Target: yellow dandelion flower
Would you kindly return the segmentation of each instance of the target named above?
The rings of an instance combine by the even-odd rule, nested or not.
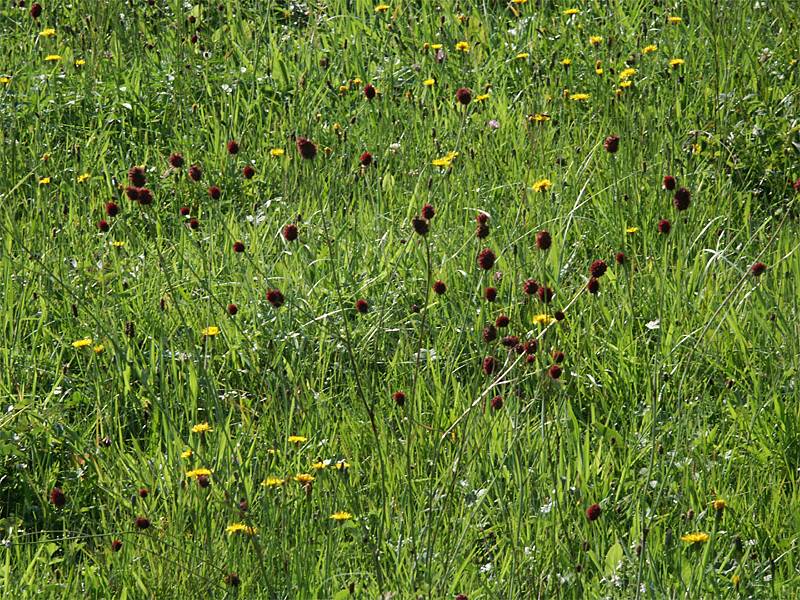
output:
[[[468,53],[470,50],[470,46],[468,42],[464,41],[460,41],[455,45],[455,49],[460,52],[464,53]]]
[[[525,52],[521,52],[517,54],[515,58],[520,60],[524,60],[528,58],[529,58],[529,53]]]
[[[212,475],[212,471],[206,468],[197,468],[186,472],[186,478],[196,478],[201,476],[208,477]]]
[[[308,438],[303,436],[294,435],[290,435],[289,437],[288,435],[288,442],[291,443],[304,443],[306,442]]]
[[[123,241],[114,241],[110,244],[114,247],[117,248],[121,248],[125,246],[125,242]]]
[[[233,523],[226,527],[226,532],[231,535],[240,533],[252,536],[258,532],[257,528],[240,523]]]
[[[78,59],[74,61],[75,68],[76,67],[81,67],[85,65],[86,63],[87,62],[83,59]]]
[[[736,574],[732,576],[731,581],[731,582],[734,587],[738,587],[740,583],[741,579],[739,575],[737,574]]]
[[[589,99],[591,97],[590,94],[584,93],[577,93],[570,96],[572,100],[577,101],[585,101]]]
[[[630,80],[626,80],[621,82],[620,81],[619,87],[625,89],[623,88],[628,88],[632,86],[633,82]]]
[[[100,354],[104,352],[105,348],[103,344],[100,344],[93,347],[93,350],[95,354]]]
[[[580,10],[576,8],[568,8],[563,11],[563,15],[567,16],[571,16],[580,14]]]
[[[627,228],[626,229],[626,233],[629,234],[634,234],[638,232],[640,228],[636,227],[629,227]]]
[[[477,96],[474,100],[474,102],[478,103],[479,102],[483,102],[489,98],[490,98],[490,94],[482,94]]]
[[[83,348],[92,345],[93,341],[91,337],[80,339],[73,342],[72,345],[75,348]]]
[[[667,20],[671,24],[679,24],[683,21],[682,17],[678,16],[669,16]]]
[[[352,514],[348,512],[344,511],[337,511],[330,516],[331,519],[339,522],[346,521],[352,519]]]
[[[443,44],[439,43],[435,43],[430,45],[430,48],[434,50],[439,50],[443,48]]]
[[[285,480],[281,478],[273,476],[269,476],[262,482],[262,486],[267,487],[278,487],[282,486],[285,482]]]
[[[209,337],[218,335],[220,332],[220,328],[216,326],[208,326],[201,330],[201,334],[204,336],[209,336]]]
[[[390,7],[389,5],[383,4],[379,4],[374,9],[376,13],[383,13],[387,12]]]
[[[427,87],[431,87],[436,84],[436,80],[433,78],[428,78],[423,81],[423,85]]]
[[[685,64],[685,60],[680,58],[674,58],[669,61],[669,63],[670,67],[674,69]]]
[[[630,78],[636,74],[637,70],[634,68],[626,68],[620,72],[619,77],[622,80],[626,80]]]
[[[603,37],[594,35],[589,37],[589,41],[590,45],[595,46],[597,46],[603,43]]]
[[[560,64],[566,67],[568,67],[572,64],[572,60],[569,58],[565,58],[560,61]]]
[[[51,178],[49,177],[44,177],[39,179],[39,185],[47,185],[51,183]]]
[[[699,544],[706,543],[710,538],[709,534],[702,532],[694,532],[683,535],[680,539],[685,543],[690,544]]]
[[[538,180],[533,184],[532,188],[536,193],[544,192],[550,189],[552,185],[552,181],[546,178],[542,179]]]
[[[460,154],[455,151],[451,151],[444,156],[433,160],[431,164],[434,166],[445,168],[450,168],[454,159]]]
[[[190,449],[186,449],[181,453],[180,457],[183,459],[187,459],[191,457],[193,455],[193,451]]]
[[[528,0],[512,0],[513,3],[519,5],[521,5],[527,3]]]
[[[85,173],[80,175],[76,178],[78,183],[83,183],[87,181],[88,181],[91,176],[89,173]]]
[[[282,148],[274,148],[270,150],[270,155],[273,157],[280,157],[285,155],[285,150]]]
[[[595,67],[595,71],[598,76],[603,75],[604,71],[605,70],[601,67],[597,67],[596,69]]]
[[[56,35],[56,30],[53,28],[46,28],[39,33],[39,37],[48,38]]]
[[[536,113],[528,116],[528,121],[530,122],[541,123],[546,122],[551,120],[550,115],[542,113]]]
[[[203,422],[195,425],[191,428],[191,432],[199,434],[204,434],[209,432],[213,432],[213,428],[207,422]]]
[[[328,466],[325,461],[318,461],[312,464],[312,468],[315,470],[323,470]]]
[[[49,152],[45,152],[41,157],[42,162],[43,161],[47,161],[49,160],[51,155],[50,154]]]
[[[364,82],[359,78],[357,77],[353,79],[352,78],[351,83],[356,86],[363,84],[362,83]]]
[[[647,45],[642,49],[642,53],[645,54],[656,52],[658,48],[657,45]]]
[[[712,503],[712,506],[715,511],[720,512],[724,511],[727,506],[726,500],[722,499],[718,498],[719,499],[715,499]]]
[[[56,62],[61,61],[63,57],[60,55],[55,54],[51,54],[46,56],[44,59],[47,62]]]
[[[556,321],[555,317],[552,316],[545,313],[541,313],[543,314],[538,314],[533,317],[532,320],[533,323],[540,326],[546,326]]]
[[[312,483],[316,479],[312,474],[302,473],[295,476],[295,479],[298,483],[305,484],[303,485]]]
[[[7,76],[0,76],[0,84],[5,85],[9,84],[11,82],[11,78]]]
[[[343,459],[336,462],[335,468],[338,470],[344,471],[350,468],[351,465],[345,460]]]
[[[343,94],[350,90],[348,85],[340,85],[338,89],[340,94]]]

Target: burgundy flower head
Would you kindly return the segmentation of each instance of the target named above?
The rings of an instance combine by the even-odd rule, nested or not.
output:
[[[63,508],[66,503],[66,497],[62,489],[58,487],[54,487],[50,492],[49,497],[50,501],[55,507],[59,508]]]
[[[419,235],[424,236],[428,233],[429,229],[429,225],[427,220],[418,216],[412,217],[412,225],[415,231]]]
[[[587,519],[591,522],[595,521],[601,516],[602,510],[599,504],[595,503],[588,507],[586,511],[586,515]]]
[[[604,141],[604,147],[607,152],[612,154],[617,152],[619,147],[619,143],[620,139],[619,136],[614,135],[612,136],[608,136]]]
[[[209,196],[214,200],[218,200],[220,198],[221,194],[221,189],[217,186],[213,186],[209,187],[208,192]]]
[[[675,189],[676,185],[676,181],[675,177],[669,175],[665,175],[663,179],[662,184],[662,188],[667,191],[671,191]]]
[[[799,192],[800,192],[800,178],[798,178],[792,185],[794,191]]]
[[[536,280],[532,279],[528,279],[523,283],[522,290],[523,288],[523,293],[529,296],[536,294],[539,289],[539,284]]]
[[[233,251],[236,253],[241,253],[245,251],[245,246],[243,242],[239,241],[235,241],[233,245]]]
[[[364,299],[358,299],[355,304],[355,308],[358,313],[362,314],[366,314],[369,310],[369,306],[368,302]]]
[[[542,230],[536,234],[535,243],[537,248],[541,250],[548,250],[551,246],[552,242],[552,238],[550,233],[546,230]]]
[[[691,200],[691,194],[689,190],[683,187],[682,187],[677,190],[673,199],[673,203],[675,207],[679,212],[685,210],[689,207]]]
[[[406,399],[406,394],[402,391],[397,391],[392,394],[392,398],[396,405],[400,407],[404,406]]]
[[[149,528],[151,524],[149,519],[142,516],[138,516],[135,520],[135,525],[137,529],[143,530]]]
[[[665,235],[669,234],[671,229],[671,225],[670,221],[666,219],[663,219],[659,221],[657,226],[659,233]]]
[[[496,326],[490,323],[483,328],[482,334],[482,338],[485,343],[490,343],[497,338],[497,331]]]
[[[476,217],[476,222],[479,224],[483,225],[487,224],[489,220],[489,216],[487,213],[483,212],[479,212]]]
[[[180,215],[184,217],[188,217],[190,214],[190,208],[186,206],[182,206],[179,211]]]
[[[554,296],[554,292],[551,287],[544,286],[540,286],[537,291],[540,301],[544,303],[549,303]]]
[[[366,151],[361,154],[359,158],[360,164],[365,167],[369,167],[373,161],[373,156],[370,152]]]
[[[496,411],[502,409],[503,405],[503,397],[498,395],[491,399],[491,408]]]
[[[174,168],[179,169],[184,165],[184,160],[183,156],[179,153],[171,153],[168,159],[169,164]]]
[[[561,351],[553,351],[552,354],[552,359],[554,363],[558,363],[558,364],[562,363],[565,357],[564,353]]]
[[[41,4],[37,3],[33,3],[31,6],[30,10],[30,14],[32,18],[37,19],[41,16],[42,11],[42,7]]]
[[[196,182],[202,180],[202,172],[201,167],[195,164],[190,167],[188,171],[188,175],[190,179]]]
[[[118,552],[121,550],[122,546],[122,541],[118,539],[114,539],[111,543],[111,550],[114,552]]]
[[[624,253],[620,251],[616,253],[615,257],[615,261],[618,265],[622,265],[625,263],[626,257]]]
[[[433,219],[435,215],[435,209],[433,205],[427,202],[421,209],[421,214],[423,218],[429,221]]]
[[[118,214],[120,209],[118,205],[112,201],[106,203],[105,208],[106,213],[109,217],[113,217]]]
[[[274,308],[279,308],[283,305],[284,301],[284,296],[278,289],[272,289],[267,292],[267,299]]]
[[[239,145],[237,141],[235,140],[229,140],[226,145],[227,152],[231,155],[235,155],[238,154],[239,150]]]
[[[494,266],[496,259],[494,252],[489,248],[485,248],[481,250],[477,257],[477,262],[480,268],[484,270],[490,270]]]
[[[374,99],[377,94],[376,88],[370,83],[366,84],[363,90],[365,96],[368,101]]]
[[[191,218],[189,222],[189,228],[195,231],[200,229],[200,223],[198,219],[196,218]]]
[[[139,199],[138,198],[139,188],[131,186],[127,186],[125,189],[125,193],[129,200],[135,201]]]
[[[297,240],[299,234],[297,225],[293,223],[288,223],[290,224],[285,225],[282,231],[282,235],[287,242],[291,242]]]
[[[753,276],[758,277],[762,275],[767,269],[767,265],[762,262],[755,262],[751,267],[751,272]]]
[[[241,583],[239,575],[234,572],[232,572],[225,575],[224,580],[227,586],[234,587],[238,587]]]
[[[603,276],[607,271],[607,267],[606,263],[602,260],[599,259],[592,262],[589,269],[591,276],[595,278],[599,278]]]
[[[146,487],[143,487],[139,488],[138,493],[139,497],[144,498],[145,498],[149,495],[149,491]]]
[[[519,339],[517,336],[509,335],[502,338],[501,343],[504,347],[508,348],[512,348],[516,347],[519,343]]]
[[[236,315],[238,312],[238,306],[234,303],[229,303],[227,307],[227,312],[232,316]]]
[[[433,291],[438,295],[442,295],[446,293],[447,287],[445,283],[441,279],[434,282],[432,287]]]
[[[472,97],[472,93],[470,89],[465,87],[461,87],[456,91],[455,95],[456,101],[465,106],[471,103]]]
[[[137,188],[137,200],[139,204],[144,206],[152,204],[153,200],[153,195],[151,191],[147,188],[141,187],[143,188]]]
[[[110,228],[109,223],[105,220],[100,220],[97,224],[97,228],[102,232],[108,232]]]
[[[497,370],[498,366],[496,359],[492,356],[488,356],[483,359],[482,364],[482,370],[484,374],[488,376],[493,374]]]
[[[548,370],[548,376],[555,380],[560,378],[562,374],[562,368],[557,364],[553,364]]]
[[[589,292],[593,294],[598,294],[600,287],[600,283],[598,279],[594,277],[591,277],[588,282],[586,287]]]
[[[146,182],[146,173],[144,168],[139,166],[134,166],[129,169],[128,174],[128,178],[131,184],[135,187],[141,187],[145,186]]]
[[[255,176],[255,172],[254,168],[250,165],[246,165],[242,170],[242,174],[245,179],[251,179]]]
[[[494,302],[497,297],[497,289],[493,287],[486,287],[484,291],[484,298],[489,302]]]
[[[504,314],[500,314],[497,318],[495,322],[496,327],[499,328],[504,328],[508,326],[510,322],[510,318]]]
[[[476,232],[475,234],[478,239],[483,239],[489,236],[490,230],[488,224],[483,223],[479,223],[476,228]]]
[[[317,154],[317,146],[310,140],[304,137],[298,137],[296,140],[296,146],[302,158],[309,160],[314,159]]]

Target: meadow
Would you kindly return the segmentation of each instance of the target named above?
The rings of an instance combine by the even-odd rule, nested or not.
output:
[[[800,64],[800,19],[791,0],[567,1],[168,0],[8,1],[0,5],[0,598],[349,598],[470,600],[504,598],[795,598],[800,588],[800,314]]]

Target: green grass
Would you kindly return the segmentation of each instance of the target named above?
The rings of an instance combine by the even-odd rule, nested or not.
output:
[[[0,597],[427,598],[792,598],[800,584],[800,458],[798,193],[791,186],[800,176],[800,46],[793,3],[691,0],[669,7],[642,1],[576,3],[577,16],[550,2],[392,2],[384,14],[364,0],[297,3],[245,0],[187,6],[180,1],[83,3],[52,0],[37,19],[6,1],[0,13]],[[144,164],[154,202],[143,207],[125,197],[129,169]],[[661,183],[668,174],[691,191],[691,206],[679,213]],[[507,334],[539,342],[531,361],[500,344]],[[436,207],[427,236],[416,234],[411,222],[427,202]],[[599,258],[609,264],[596,295],[588,293],[589,265]],[[529,277],[554,290],[550,304],[522,292]],[[319,146],[315,160],[302,160],[294,137],[307,136]],[[504,313],[511,321],[487,344],[482,331]],[[483,272],[475,258],[485,246],[497,254],[497,264]],[[185,473],[200,466],[213,471],[205,488]],[[489,237],[476,238],[476,214],[489,213]],[[548,376],[555,350],[564,354],[560,379]],[[266,300],[268,289],[281,289],[286,302],[277,309]],[[708,542],[691,545],[680,539],[691,532],[708,533]],[[295,221],[300,239],[284,241],[281,228]],[[469,107],[454,102],[459,87],[473,90]],[[256,535],[225,532],[233,522],[256,528]],[[553,235],[549,251],[535,247],[541,229]],[[565,319],[540,326],[533,317],[559,312]],[[603,149],[609,135],[621,137],[617,154]],[[499,370],[487,377],[481,363],[495,356]],[[169,169],[173,151],[186,157],[183,169]],[[635,68],[630,87],[619,87],[624,68]],[[50,501],[54,486],[66,494],[63,508]],[[186,177],[191,164],[203,167],[200,183]],[[458,151],[449,169],[431,163]],[[268,476],[287,480],[278,488],[261,485]],[[112,219],[103,210],[112,199],[121,209]],[[365,150],[376,157],[370,168],[358,164]],[[487,286],[498,288],[495,303],[482,298]],[[294,481],[301,472],[315,475],[310,486]],[[362,91],[368,82],[379,90],[370,102]],[[749,270],[759,260],[768,266],[759,278]],[[206,421],[213,430],[201,436],[191,428]],[[594,522],[585,513],[594,502],[602,509]],[[660,219],[672,221],[669,235],[658,233]],[[137,531],[136,517],[149,518],[150,528]],[[442,296],[431,291],[437,279],[448,287]],[[239,154],[225,151],[230,139],[239,141]],[[400,389],[407,395],[402,407],[391,396]]]

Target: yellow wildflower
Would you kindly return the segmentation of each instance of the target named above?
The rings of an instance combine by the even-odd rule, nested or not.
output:
[[[0,84],[6,85],[10,83],[11,82],[11,78],[7,76],[0,76]]]
[[[375,7],[375,12],[378,13],[385,13],[391,7],[388,5],[384,4],[380,4]]]
[[[427,87],[431,87],[431,86],[435,85],[436,81],[434,78],[428,78],[423,81],[423,85]]]
[[[683,21],[682,17],[678,16],[669,16],[667,20],[671,24],[679,24]]]
[[[219,334],[220,332],[220,328],[216,326],[209,326],[202,329],[201,334],[204,336],[215,336]]]
[[[642,49],[642,53],[645,54],[656,52],[658,48],[656,45],[647,45]]]
[[[330,518],[336,521],[346,521],[352,519],[352,514],[348,512],[344,511],[339,511],[332,514]]]
[[[626,233],[629,234],[634,234],[638,232],[640,228],[636,227],[629,227],[627,228],[626,229]]]
[[[540,123],[545,122],[551,120],[550,115],[542,113],[536,113],[528,116],[528,121],[531,122]]]
[[[630,80],[627,80],[620,82],[620,88],[630,88],[633,82]]]
[[[715,511],[720,512],[724,511],[727,505],[726,501],[724,499],[718,498],[712,502],[712,506]]]
[[[568,58],[565,58],[560,61],[560,64],[564,66],[564,67],[568,67],[572,64],[572,60]]]
[[[279,487],[285,483],[285,480],[279,477],[269,476],[262,482],[262,486],[267,487]]]
[[[324,461],[318,461],[312,464],[312,468],[315,470],[323,470],[329,465]]]
[[[288,442],[291,443],[303,443],[307,441],[307,437],[295,435],[290,435],[288,438]]]
[[[541,313],[543,314],[538,314],[533,317],[532,320],[533,323],[540,326],[545,326],[550,324],[556,321],[555,317],[552,316],[545,313]]]
[[[81,67],[85,65],[86,63],[87,62],[83,59],[78,59],[74,61],[75,68],[76,67]]]
[[[576,8],[569,8],[563,11],[563,15],[567,16],[571,16],[576,15],[580,13],[580,10]]]
[[[589,41],[590,45],[595,46],[597,46],[603,43],[603,37],[594,35],[595,36],[590,36]]]
[[[626,80],[628,79],[637,73],[637,70],[634,68],[626,68],[620,72],[619,77],[622,80]]]
[[[680,537],[680,540],[688,544],[699,544],[706,543],[710,538],[709,534],[701,532],[696,532],[692,533],[686,534]]]
[[[193,451],[190,449],[186,449],[181,453],[180,457],[183,459],[187,459],[191,457],[193,455]]]
[[[186,472],[186,478],[196,478],[202,476],[207,477],[211,475],[212,471],[206,468],[197,468]]]
[[[274,148],[270,150],[270,153],[272,157],[280,157],[284,155],[286,151],[282,148]]]
[[[431,46],[429,47],[434,50],[438,50],[443,48],[443,44],[437,43],[429,45]]]
[[[83,183],[87,181],[92,176],[88,173],[80,174],[77,178],[77,182],[79,183]]]
[[[450,168],[454,159],[460,154],[455,151],[451,151],[444,156],[433,160],[431,165],[444,168]]]
[[[100,354],[104,352],[105,348],[103,344],[100,344],[93,347],[93,350],[95,354]]]
[[[490,97],[490,94],[482,94],[477,96],[474,100],[474,102],[482,102],[486,100]]]
[[[680,58],[674,58],[669,61],[669,63],[670,67],[674,69],[685,64],[685,60]]]
[[[550,189],[552,185],[552,181],[546,178],[535,181],[532,187],[535,192],[544,192]]]
[[[731,581],[733,586],[738,588],[739,585],[741,580],[740,575],[736,574],[732,576]]]
[[[470,49],[470,46],[468,42],[464,41],[459,41],[461,42],[456,43],[455,48],[458,52],[468,53]]]
[[[44,177],[40,179],[39,180],[39,185],[46,185],[51,183],[51,178],[49,177]]]
[[[75,348],[82,348],[90,346],[93,342],[92,338],[91,337],[87,337],[87,338],[80,339],[73,342],[72,345]]]
[[[355,78],[351,80],[351,83],[356,86],[360,85],[364,82],[359,78]]]
[[[350,468],[351,465],[345,460],[343,459],[336,462],[335,468],[338,470],[345,471]]]
[[[314,476],[306,473],[302,473],[295,476],[295,480],[299,483],[304,484],[309,484],[316,480]]]
[[[529,53],[525,52],[521,52],[516,55],[516,59],[523,60],[529,58]]]
[[[231,535],[241,533],[252,536],[258,532],[257,528],[240,523],[233,523],[226,528],[226,532]]]
[[[585,101],[589,99],[590,98],[590,94],[582,93],[571,94],[571,99],[575,101]]]
[[[55,54],[51,54],[46,56],[44,60],[47,62],[56,62],[61,61],[63,57],[60,55]]]
[[[116,248],[120,248],[124,247],[125,243],[124,241],[113,241],[111,244],[112,246]]]
[[[39,33],[39,37],[48,38],[56,35],[56,30],[53,28],[46,28]]]
[[[208,432],[213,432],[213,428],[206,422],[205,422],[194,425],[191,430],[193,433],[204,434]]]
[[[338,89],[340,94],[344,94],[345,92],[349,91],[349,86],[347,85],[340,85]]]

